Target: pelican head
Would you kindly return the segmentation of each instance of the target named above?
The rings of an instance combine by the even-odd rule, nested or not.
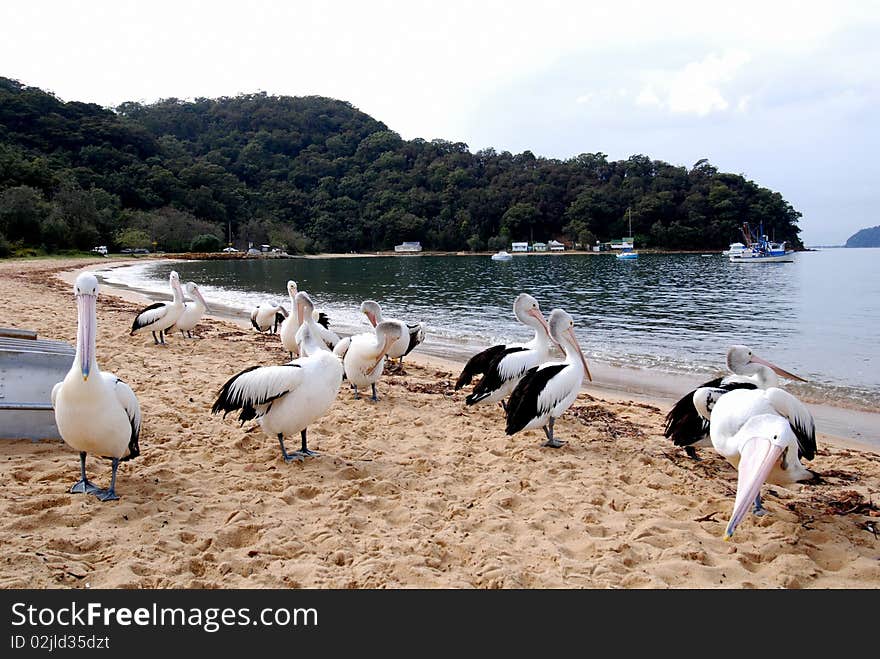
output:
[[[186,283],[185,288],[187,295],[194,299],[198,299],[205,308],[206,311],[211,312],[206,302],[202,296],[199,288],[195,283],[190,281]]]
[[[180,277],[176,271],[171,271],[169,278],[170,285],[174,293],[182,300],[184,296],[180,281]]]
[[[296,296],[298,291],[297,284],[294,280],[288,280],[287,285],[287,290],[289,295],[292,299]]]
[[[774,469],[780,462],[787,447],[795,447],[797,441],[788,420],[775,414],[762,414],[750,418],[736,434],[744,437],[740,450],[737,490],[733,511],[723,536],[728,541],[759,495],[761,487]],[[798,460],[797,450],[793,449],[794,455],[788,458]]]
[[[304,291],[300,291],[295,294],[294,302],[297,313],[301,323],[305,324],[310,317],[311,319],[314,311],[314,305],[309,295]]]
[[[513,309],[515,317],[521,322],[536,329],[540,327],[547,335],[556,346],[562,349],[561,345],[552,337],[548,323],[545,321],[538,302],[534,297],[526,293],[520,293],[514,301]]]
[[[99,289],[99,283],[95,275],[90,272],[83,272],[77,278],[74,285],[74,291],[76,299],[78,312],[78,323],[77,350],[79,357],[83,381],[87,381],[95,357],[94,353],[96,334],[96,301]]]
[[[593,381],[585,358],[575,335],[573,318],[568,313],[561,309],[555,309],[551,311],[549,319],[549,330],[551,338],[561,346],[567,357],[575,355],[571,353],[575,353],[582,363],[587,379]]]
[[[728,349],[727,356],[727,365],[730,371],[737,374],[744,375],[753,375],[758,373],[762,366],[770,369],[779,376],[803,382],[807,380],[789,372],[776,365],[764,360],[753,353],[749,347],[742,345],[733,345]]]
[[[378,355],[375,361],[365,372],[370,375],[376,368],[387,353],[393,343],[401,338],[403,331],[398,323],[388,321],[384,321],[377,324],[375,330],[377,337]]]
[[[360,307],[360,311],[365,314],[373,327],[377,327],[378,324],[382,322],[382,312],[379,303],[373,300],[364,300]]]

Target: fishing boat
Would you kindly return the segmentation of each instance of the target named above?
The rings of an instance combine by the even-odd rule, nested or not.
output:
[[[745,244],[740,242],[735,242],[729,244],[729,249],[722,251],[722,255],[724,256],[741,255],[746,252],[748,248],[747,248]]]
[[[638,259],[638,253],[633,251],[634,245],[634,237],[632,237],[631,216],[631,208],[628,209],[629,229],[629,243],[626,238],[623,239],[621,252],[616,255],[617,259],[625,260]]]
[[[505,250],[501,250],[493,255],[492,254],[491,259],[495,261],[508,261],[512,260],[513,256]]]
[[[760,226],[758,234],[754,235],[750,229],[748,223],[743,223],[743,231],[746,241],[746,248],[738,253],[731,252],[728,256],[730,262],[737,263],[771,263],[794,262],[794,251],[786,248],[786,240],[779,243],[770,241],[763,231],[763,225]]]

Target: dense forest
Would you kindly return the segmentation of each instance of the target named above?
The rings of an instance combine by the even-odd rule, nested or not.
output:
[[[850,236],[845,243],[845,247],[880,247],[880,226],[877,226],[863,229]]]
[[[39,89],[0,76],[0,256],[32,247],[45,250],[90,249],[95,245],[185,252],[194,244],[209,247],[270,243],[292,252],[384,250],[405,240],[418,240],[429,250],[496,250],[515,240],[560,240],[567,243],[591,244],[626,236],[629,210],[637,246],[679,249],[719,249],[740,238],[742,223],[763,224],[765,233],[800,248],[798,213],[782,196],[736,174],[720,172],[705,159],[688,169],[639,155],[611,162],[604,153],[584,153],[567,161],[486,149],[471,153],[465,143],[419,139],[407,140],[346,102],[320,97],[272,96],[262,93],[187,102],[172,98],[149,105],[128,102],[112,110],[93,104],[62,100]]]

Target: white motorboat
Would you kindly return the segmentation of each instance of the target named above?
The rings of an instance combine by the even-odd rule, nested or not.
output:
[[[513,256],[505,250],[502,250],[492,255],[490,259],[497,261],[508,261],[512,260]]]

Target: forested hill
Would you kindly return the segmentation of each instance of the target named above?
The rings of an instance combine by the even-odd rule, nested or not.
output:
[[[880,226],[877,226],[863,229],[857,232],[847,239],[844,247],[880,247]]]
[[[798,212],[778,194],[736,174],[722,173],[704,159],[689,169],[638,155],[612,162],[603,153],[585,153],[566,161],[485,149],[471,154],[466,144],[437,140],[406,140],[346,102],[320,97],[283,97],[255,94],[187,102],[169,98],[152,105],[126,103],[112,111],[93,104],[65,102],[46,92],[0,77],[0,246],[42,246],[49,250],[105,244],[112,248],[153,246],[169,251],[187,250],[196,236],[214,236],[225,244],[229,230],[238,248],[248,241],[284,246],[290,251],[385,250],[404,240],[420,240],[427,250],[498,249],[513,240],[605,241],[627,235],[628,208],[638,247],[718,249],[739,238],[743,221],[799,248]]]

